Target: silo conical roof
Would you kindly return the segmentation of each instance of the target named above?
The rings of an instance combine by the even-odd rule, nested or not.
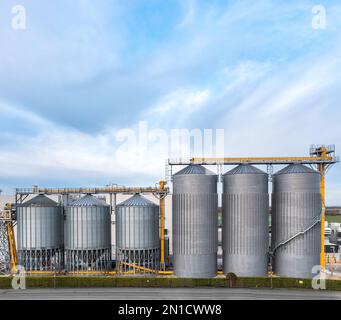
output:
[[[58,206],[58,203],[54,201],[46,196],[42,194],[40,194],[35,197],[29,200],[22,204],[22,206],[30,206],[53,207]]]
[[[275,175],[288,174],[293,174],[308,173],[319,174],[319,172],[312,169],[304,165],[300,164],[291,164],[286,167],[275,173]]]
[[[144,207],[157,206],[156,204],[139,194],[135,194],[135,195],[126,200],[119,204],[117,205],[120,206],[142,206]]]
[[[70,204],[70,206],[108,206],[106,203],[89,194],[88,194],[83,197],[77,200]]]
[[[227,175],[246,174],[266,174],[266,173],[259,169],[249,164],[240,164],[240,165],[225,173],[224,176]]]
[[[200,165],[192,164],[186,167],[178,172],[174,174],[174,176],[181,175],[199,174],[204,175],[216,175],[215,173],[211,171]]]

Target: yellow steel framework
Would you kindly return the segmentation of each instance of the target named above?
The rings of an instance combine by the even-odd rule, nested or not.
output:
[[[17,188],[16,193],[17,199],[20,200],[20,196],[25,196],[33,194],[59,195],[78,194],[124,194],[147,193],[157,194],[160,193],[166,193],[169,191],[165,188],[163,189],[156,187],[132,187],[112,186],[107,187],[93,188],[42,188],[38,187],[28,188]]]
[[[13,223],[14,222],[11,221],[7,222],[7,230],[9,242],[11,261],[10,265],[10,269],[12,273],[16,273],[17,271],[18,261],[16,247],[15,238],[14,236]]]
[[[235,165],[245,163],[253,164],[257,165],[266,164],[289,164],[293,163],[310,164],[315,164],[328,162],[333,161],[334,158],[329,156],[324,157],[326,158],[322,157],[256,157],[220,158],[193,158],[189,161],[193,164],[210,165],[222,164],[225,165]]]
[[[160,260],[161,266],[161,270],[165,270],[165,223],[165,196],[166,195],[162,194],[160,196],[160,238],[161,256]],[[164,190],[165,188],[166,182],[164,181],[160,181],[160,186],[161,190]]]
[[[17,268],[18,262],[16,247],[14,232],[14,227],[13,229],[14,224],[13,217],[13,205],[11,204],[6,204],[4,210],[2,210],[0,214],[0,218],[4,223],[5,229],[7,230],[2,230],[2,231],[7,233],[6,235],[8,242],[8,247],[10,258],[10,272],[15,273],[17,272]]]
[[[134,264],[127,263],[123,262],[120,263],[123,265],[125,265],[134,269],[129,272],[126,271],[125,273],[130,273],[135,274],[137,270],[149,273],[153,273],[163,275],[171,275],[174,273],[173,271],[157,270],[152,269],[141,266]]]
[[[296,163],[314,165],[316,165],[321,175],[321,180],[320,187],[322,204],[321,223],[321,248],[320,263],[323,270],[325,269],[324,228],[325,218],[325,177],[327,169],[333,164],[339,162],[339,158],[335,156],[335,146],[330,146],[320,145],[310,147],[310,157],[226,157],[222,158],[202,157],[196,157],[189,160],[173,160],[169,159],[167,164],[168,166],[179,165],[197,164],[202,165],[218,165],[216,166],[229,165],[249,164],[258,165],[266,165],[270,166],[275,165],[282,165]]]

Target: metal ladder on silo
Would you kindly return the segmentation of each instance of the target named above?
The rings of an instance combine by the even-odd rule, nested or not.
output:
[[[321,222],[321,216],[317,216],[319,217],[315,218],[313,223],[303,230],[290,237],[286,240],[276,245],[275,246],[270,253],[271,256],[274,256],[274,254],[277,249],[290,242],[299,236],[302,235],[306,234],[306,233],[319,223]]]

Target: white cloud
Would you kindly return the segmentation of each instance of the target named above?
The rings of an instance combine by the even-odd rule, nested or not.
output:
[[[85,182],[88,175],[97,175],[105,178],[120,177],[125,181],[132,177],[148,176],[151,182],[163,175],[164,159],[160,157],[159,143],[155,143],[147,149],[137,150],[133,148],[120,149],[114,135],[120,127],[136,130],[133,124],[145,118],[154,128],[192,127],[225,128],[228,155],[307,155],[310,143],[334,143],[341,146],[340,115],[339,109],[341,74],[338,26],[340,8],[334,5],[328,16],[328,27],[325,33],[316,33],[311,30],[311,7],[308,1],[278,4],[270,1],[227,3],[221,6],[204,4],[190,0],[184,4],[180,25],[176,25],[168,38],[160,40],[153,48],[142,48],[140,52],[148,52],[147,56],[137,54],[137,59],[126,59],[122,50],[128,42],[134,43],[134,38],[126,38],[129,25],[127,17],[103,4],[97,5],[90,1],[77,1],[78,12],[56,12],[50,24],[48,15],[53,11],[54,5],[47,4],[46,14],[35,20],[28,32],[14,38],[12,34],[1,27],[0,35],[3,39],[0,64],[2,95],[13,101],[20,98],[23,106],[0,104],[1,116],[15,118],[0,132],[11,136],[16,146],[2,146],[0,157],[0,177],[25,177],[32,178],[49,174],[51,181],[71,175]],[[88,133],[65,126],[62,111],[69,108],[91,119],[86,129],[82,117],[77,124]],[[329,199],[337,199],[340,182],[334,176],[335,166],[327,179],[335,183]],[[16,126],[19,120],[37,129],[34,134],[25,136]],[[44,112],[56,115],[60,96],[66,99],[58,106],[62,115],[54,122],[40,115]],[[97,116],[104,113],[106,119],[96,131],[91,129],[91,124],[97,124]],[[48,103],[36,114],[36,105],[42,102],[58,100],[56,104]],[[93,110],[85,109],[86,99],[93,101]],[[76,86],[79,91],[72,98],[67,99]],[[100,107],[106,103],[111,106],[104,111]],[[123,116],[131,119],[130,123],[121,121]],[[32,99],[32,91],[36,92],[39,99]],[[46,88],[53,88],[54,96],[50,95]],[[129,105],[131,97],[138,97]],[[82,83],[91,83],[83,88]],[[129,66],[127,71],[121,64]]]
[[[155,112],[161,114],[171,112],[175,114],[178,112],[184,113],[187,115],[192,112],[199,110],[210,98],[210,94],[209,90],[196,90],[194,91],[182,89],[179,89],[170,93],[160,99],[156,106],[152,108],[151,112]]]
[[[0,101],[0,112],[4,118],[5,114],[6,115],[12,116],[18,119],[24,120],[34,125],[47,128],[47,127],[51,127],[52,123],[44,118],[29,110],[27,110],[23,108],[19,108],[9,104],[9,103],[2,101]]]
[[[182,20],[178,25],[178,27],[184,27],[192,24],[193,23],[195,18],[197,5],[197,1],[195,0],[180,0],[180,5],[183,7],[184,11],[184,16]]]

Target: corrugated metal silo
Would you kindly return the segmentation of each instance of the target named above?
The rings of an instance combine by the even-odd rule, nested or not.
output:
[[[116,206],[116,234],[117,266],[118,271],[123,272],[131,270],[143,271],[148,272],[148,270],[138,268],[139,266],[148,269],[159,269],[160,252],[159,231],[159,207],[155,204],[139,194],[135,194],[134,196]]]
[[[17,206],[17,239],[18,261],[19,265],[23,266],[26,271],[46,271],[60,270],[63,266],[63,216],[61,206],[49,198],[44,195],[39,195],[34,198],[22,204]]]
[[[224,273],[234,273],[238,276],[266,276],[269,246],[269,206],[268,183],[268,175],[264,172],[250,165],[240,165],[223,175],[223,259]]]
[[[175,274],[180,277],[212,277],[216,276],[217,268],[217,204],[218,197],[217,192],[217,175],[199,165],[190,165],[177,173],[173,177],[173,195],[172,199],[173,215],[173,250]]]
[[[91,195],[87,195],[67,206],[66,214],[65,233],[65,243],[66,267],[68,271],[82,271],[93,270],[100,271],[110,269],[111,253],[111,219],[110,206],[99,200]]]
[[[310,278],[313,276],[312,267],[320,264],[320,243],[321,227],[320,223],[321,211],[320,174],[312,169],[300,164],[293,164],[286,167],[275,174],[273,178],[272,211],[272,239],[273,267],[275,274],[281,276]]]

